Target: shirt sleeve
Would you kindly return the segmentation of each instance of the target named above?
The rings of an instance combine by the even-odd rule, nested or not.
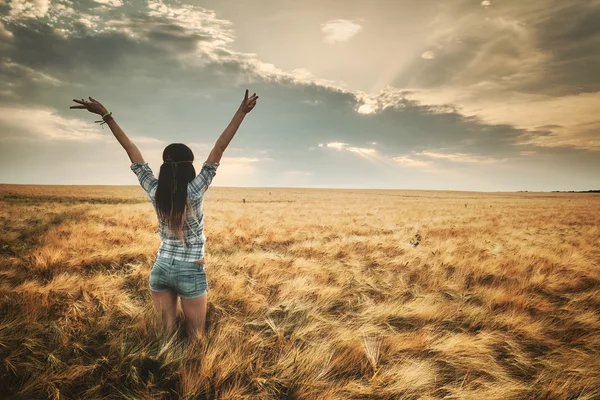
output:
[[[206,162],[204,162],[201,170],[197,176],[188,184],[189,189],[189,193],[192,198],[197,198],[203,195],[208,188],[214,177],[217,169],[220,164],[219,162],[209,164]]]
[[[142,187],[145,191],[150,199],[152,199],[151,195],[151,191],[157,186],[158,182],[147,162],[142,163],[132,163],[130,168],[136,175]]]

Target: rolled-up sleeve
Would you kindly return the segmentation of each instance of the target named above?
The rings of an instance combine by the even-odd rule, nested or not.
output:
[[[217,162],[210,164],[204,162],[201,170],[197,176],[189,183],[189,195],[193,198],[197,198],[203,195],[208,188],[212,181],[216,173],[217,168],[221,164]]]
[[[151,191],[155,189],[158,183],[158,181],[155,177],[147,162],[143,163],[132,163],[130,169],[135,173],[138,178],[140,184],[147,194],[149,199],[152,199],[151,195]]]

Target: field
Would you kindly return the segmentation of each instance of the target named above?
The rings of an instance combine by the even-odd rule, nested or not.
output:
[[[170,338],[161,333],[151,304],[148,277],[159,243],[155,212],[140,187],[0,185],[0,398],[31,399],[585,399],[600,399],[600,195],[581,193],[480,193],[476,192],[210,188],[205,198],[206,268],[209,287],[206,336],[188,347],[178,334]]]

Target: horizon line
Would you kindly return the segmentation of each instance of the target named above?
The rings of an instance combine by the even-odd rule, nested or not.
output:
[[[391,188],[367,188],[345,187],[299,187],[277,186],[212,186],[210,187],[229,189],[304,189],[327,190],[359,190],[382,191],[434,191],[457,192],[490,193],[567,193],[571,192],[576,193],[593,193],[600,192],[600,189],[576,190],[554,190],[546,191],[524,190],[504,190],[492,191],[472,190],[450,189],[413,189]],[[101,186],[126,187],[130,186],[139,187],[139,184],[113,184],[109,185],[105,184],[57,184],[7,183],[0,183],[0,185],[46,186],[94,186]]]

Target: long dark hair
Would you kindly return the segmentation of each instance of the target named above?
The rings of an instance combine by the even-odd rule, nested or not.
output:
[[[159,220],[167,226],[168,230],[179,238],[183,243],[183,225],[187,211],[187,186],[189,182],[193,180],[196,175],[193,164],[194,156],[192,150],[184,144],[180,143],[172,143],[165,148],[163,152],[163,163],[160,168],[156,193],[156,207]]]

